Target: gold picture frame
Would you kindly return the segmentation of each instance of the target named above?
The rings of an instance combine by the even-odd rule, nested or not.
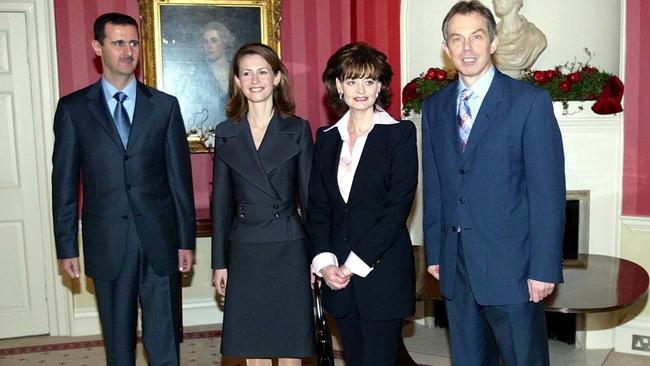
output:
[[[224,120],[224,107],[228,97],[229,65],[233,55],[241,45],[251,42],[261,42],[268,45],[280,53],[280,32],[281,0],[138,0],[141,19],[142,69],[144,82],[148,85],[176,96],[179,100],[192,152],[209,151],[209,140],[216,124]],[[215,31],[218,35],[221,51],[216,51],[208,43]],[[222,58],[218,67],[216,57]]]

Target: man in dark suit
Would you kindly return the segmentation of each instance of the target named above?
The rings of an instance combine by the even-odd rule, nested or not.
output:
[[[64,97],[59,101],[54,122],[55,142],[53,156],[53,213],[57,255],[63,270],[72,278],[80,277],[79,252],[77,243],[80,184],[83,184],[82,224],[85,273],[93,279],[105,345],[108,365],[135,365],[136,324],[139,303],[142,310],[143,341],[152,365],[179,365],[178,304],[178,271],[186,272],[191,270],[195,240],[195,225],[189,152],[179,106],[175,98],[139,83],[133,75],[141,52],[136,20],[126,15],[108,12],[95,20],[93,48],[103,65],[103,75],[98,82]]]
[[[561,136],[549,95],[541,89],[510,78],[494,68],[490,57],[497,47],[496,26],[491,11],[475,0],[458,2],[448,13],[443,24],[444,50],[458,70],[459,80],[428,98],[423,105],[423,130],[424,224],[428,271],[440,281],[449,318],[453,365],[498,365],[499,352],[506,365],[549,365],[543,300],[562,279],[562,246],[565,200],[564,160]]]

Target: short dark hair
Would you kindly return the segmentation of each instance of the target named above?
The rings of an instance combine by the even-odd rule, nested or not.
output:
[[[389,87],[393,72],[385,54],[362,42],[354,42],[346,45],[340,48],[329,58],[325,71],[323,72],[322,79],[327,90],[328,103],[336,113],[343,114],[348,110],[348,107],[340,97],[336,85],[336,78],[341,82],[346,79],[353,78],[370,78],[381,82],[381,89],[375,102],[375,106],[379,105],[381,108],[386,109],[390,103],[390,99],[391,95]]]
[[[448,31],[449,23],[452,17],[457,14],[466,15],[475,12],[477,13],[485,19],[488,27],[488,34],[490,43],[496,38],[496,21],[490,9],[486,7],[478,0],[471,0],[469,1],[460,1],[451,8],[445,17],[442,26],[442,30],[444,41],[447,42],[448,38]]]
[[[105,31],[105,24],[124,25],[130,25],[135,26],[138,30],[138,24],[135,19],[128,15],[112,12],[114,13],[106,13],[101,15],[95,20],[94,27],[94,39],[99,42],[102,43],[106,36]]]
[[[294,115],[295,111],[295,104],[291,96],[291,93],[287,70],[275,51],[271,48],[261,43],[249,43],[239,48],[234,57],[231,67],[231,71],[229,84],[230,98],[226,107],[226,116],[233,121],[239,121],[248,111],[248,102],[240,87],[234,81],[234,77],[239,75],[240,69],[240,62],[245,56],[252,55],[260,55],[270,65],[274,75],[280,74],[281,75],[279,84],[273,89],[273,104],[274,108],[282,117],[286,118]]]

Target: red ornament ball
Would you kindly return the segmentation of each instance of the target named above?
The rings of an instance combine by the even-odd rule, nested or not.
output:
[[[559,87],[559,89],[563,92],[567,92],[571,89],[571,85],[567,80],[560,82]]]

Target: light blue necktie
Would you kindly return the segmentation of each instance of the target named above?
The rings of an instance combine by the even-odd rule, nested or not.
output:
[[[458,128],[462,151],[464,151],[469,137],[473,122],[471,111],[469,107],[468,101],[473,93],[471,89],[467,88],[463,89],[459,97],[457,118]]]
[[[126,149],[128,142],[129,135],[131,127],[131,123],[127,112],[123,104],[124,100],[128,99],[127,95],[120,91],[116,92],[113,97],[113,98],[117,100],[117,104],[113,113],[113,119],[122,142],[125,149]]]

